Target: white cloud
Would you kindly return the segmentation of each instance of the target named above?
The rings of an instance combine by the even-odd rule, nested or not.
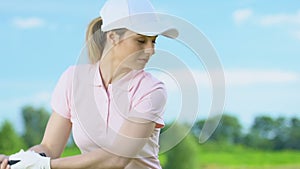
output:
[[[28,101],[29,102],[35,105],[40,105],[49,104],[50,102],[51,97],[52,93],[53,92],[44,91],[42,92],[37,93],[29,98]]]
[[[256,14],[254,17],[254,12],[250,9],[239,9],[233,12],[233,18],[236,24],[241,24],[249,21],[250,17],[252,19],[253,23],[256,23],[261,26],[265,26],[282,25],[296,25],[300,26],[300,10],[294,13],[283,13],[265,14],[266,15],[260,14]]]
[[[13,121],[18,132],[22,133],[23,131],[23,123],[22,118],[20,112],[23,106],[27,105],[31,105],[35,107],[43,107],[49,110],[50,112],[50,104],[51,92],[45,91],[41,91],[43,92],[39,92],[32,95],[20,97],[19,96],[10,98],[1,99],[0,102],[0,124],[1,124],[3,120],[8,120]]]
[[[0,101],[0,107],[2,108],[6,107],[15,108],[19,108],[25,105],[30,104],[28,105],[41,106],[45,106],[49,105],[51,96],[51,92],[45,91],[41,91],[43,92],[34,93],[33,95],[21,97],[14,97],[9,99],[1,100]]]
[[[286,84],[298,82],[300,81],[300,75],[299,73],[283,71],[271,70],[245,70],[225,70],[224,72],[225,78],[225,82],[227,86],[247,86],[261,84]],[[161,75],[157,74],[159,79],[166,80],[166,83],[169,83],[173,90],[177,90],[182,85],[190,86],[195,81],[198,87],[211,86],[211,81],[209,76],[207,72],[198,70],[193,70],[194,80],[196,81],[188,80],[184,80],[184,84],[180,84],[176,83],[176,79],[177,80],[183,81],[183,79],[177,79],[173,77],[167,79],[166,75]],[[169,74],[176,74],[176,77],[180,77],[184,78],[187,77],[186,71],[177,70]],[[217,76],[221,74],[215,73],[214,76]]]
[[[300,11],[299,11],[295,14],[287,14],[281,13],[283,14],[278,14],[262,16],[260,19],[260,24],[264,26],[274,25],[279,24],[294,24],[299,25],[300,23]]]
[[[236,24],[240,24],[244,22],[250,18],[253,14],[253,11],[250,9],[238,9],[240,10],[236,10],[233,14],[233,18]]]
[[[291,72],[278,71],[270,70],[235,70],[231,71],[227,71],[225,72],[226,80],[226,84],[229,85],[246,85],[265,84],[278,84],[291,83],[296,82],[300,80],[299,74]]]
[[[228,86],[245,86],[261,84],[280,84],[291,83],[295,82],[300,81],[300,75],[296,73],[290,72],[271,70],[225,70],[224,74],[225,76],[225,84]],[[194,71],[195,76],[197,81],[199,81],[201,85],[211,85],[211,82],[209,78],[207,73],[202,71]]]
[[[12,24],[16,27],[22,29],[28,29],[37,28],[45,26],[46,22],[43,19],[35,17],[32,17],[28,18],[15,18],[12,20]]]

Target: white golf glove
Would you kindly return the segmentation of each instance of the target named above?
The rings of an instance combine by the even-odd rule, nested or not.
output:
[[[9,159],[10,160],[19,160],[21,161],[11,166],[11,169],[51,169],[50,166],[50,158],[48,157],[43,157],[37,153],[36,153],[33,151],[26,151],[21,150],[21,151],[17,153],[10,156]]]

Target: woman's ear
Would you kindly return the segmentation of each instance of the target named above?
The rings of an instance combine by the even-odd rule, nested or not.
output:
[[[119,42],[120,38],[121,37],[117,34],[115,34],[117,33],[113,31],[109,31],[107,34],[107,40],[110,44],[115,45]]]

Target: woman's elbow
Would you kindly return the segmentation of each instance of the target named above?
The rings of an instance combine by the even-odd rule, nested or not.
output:
[[[122,158],[118,161],[120,161],[120,165],[119,163],[120,167],[124,168],[130,163],[131,159],[127,158]]]

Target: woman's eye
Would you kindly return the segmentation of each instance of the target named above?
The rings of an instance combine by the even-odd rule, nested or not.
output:
[[[137,39],[137,42],[141,44],[143,44],[147,43],[148,40],[144,39]],[[156,44],[156,40],[152,40],[152,43],[155,44]]]
[[[145,40],[141,39],[137,40],[138,42],[143,44],[144,42],[145,44]]]

